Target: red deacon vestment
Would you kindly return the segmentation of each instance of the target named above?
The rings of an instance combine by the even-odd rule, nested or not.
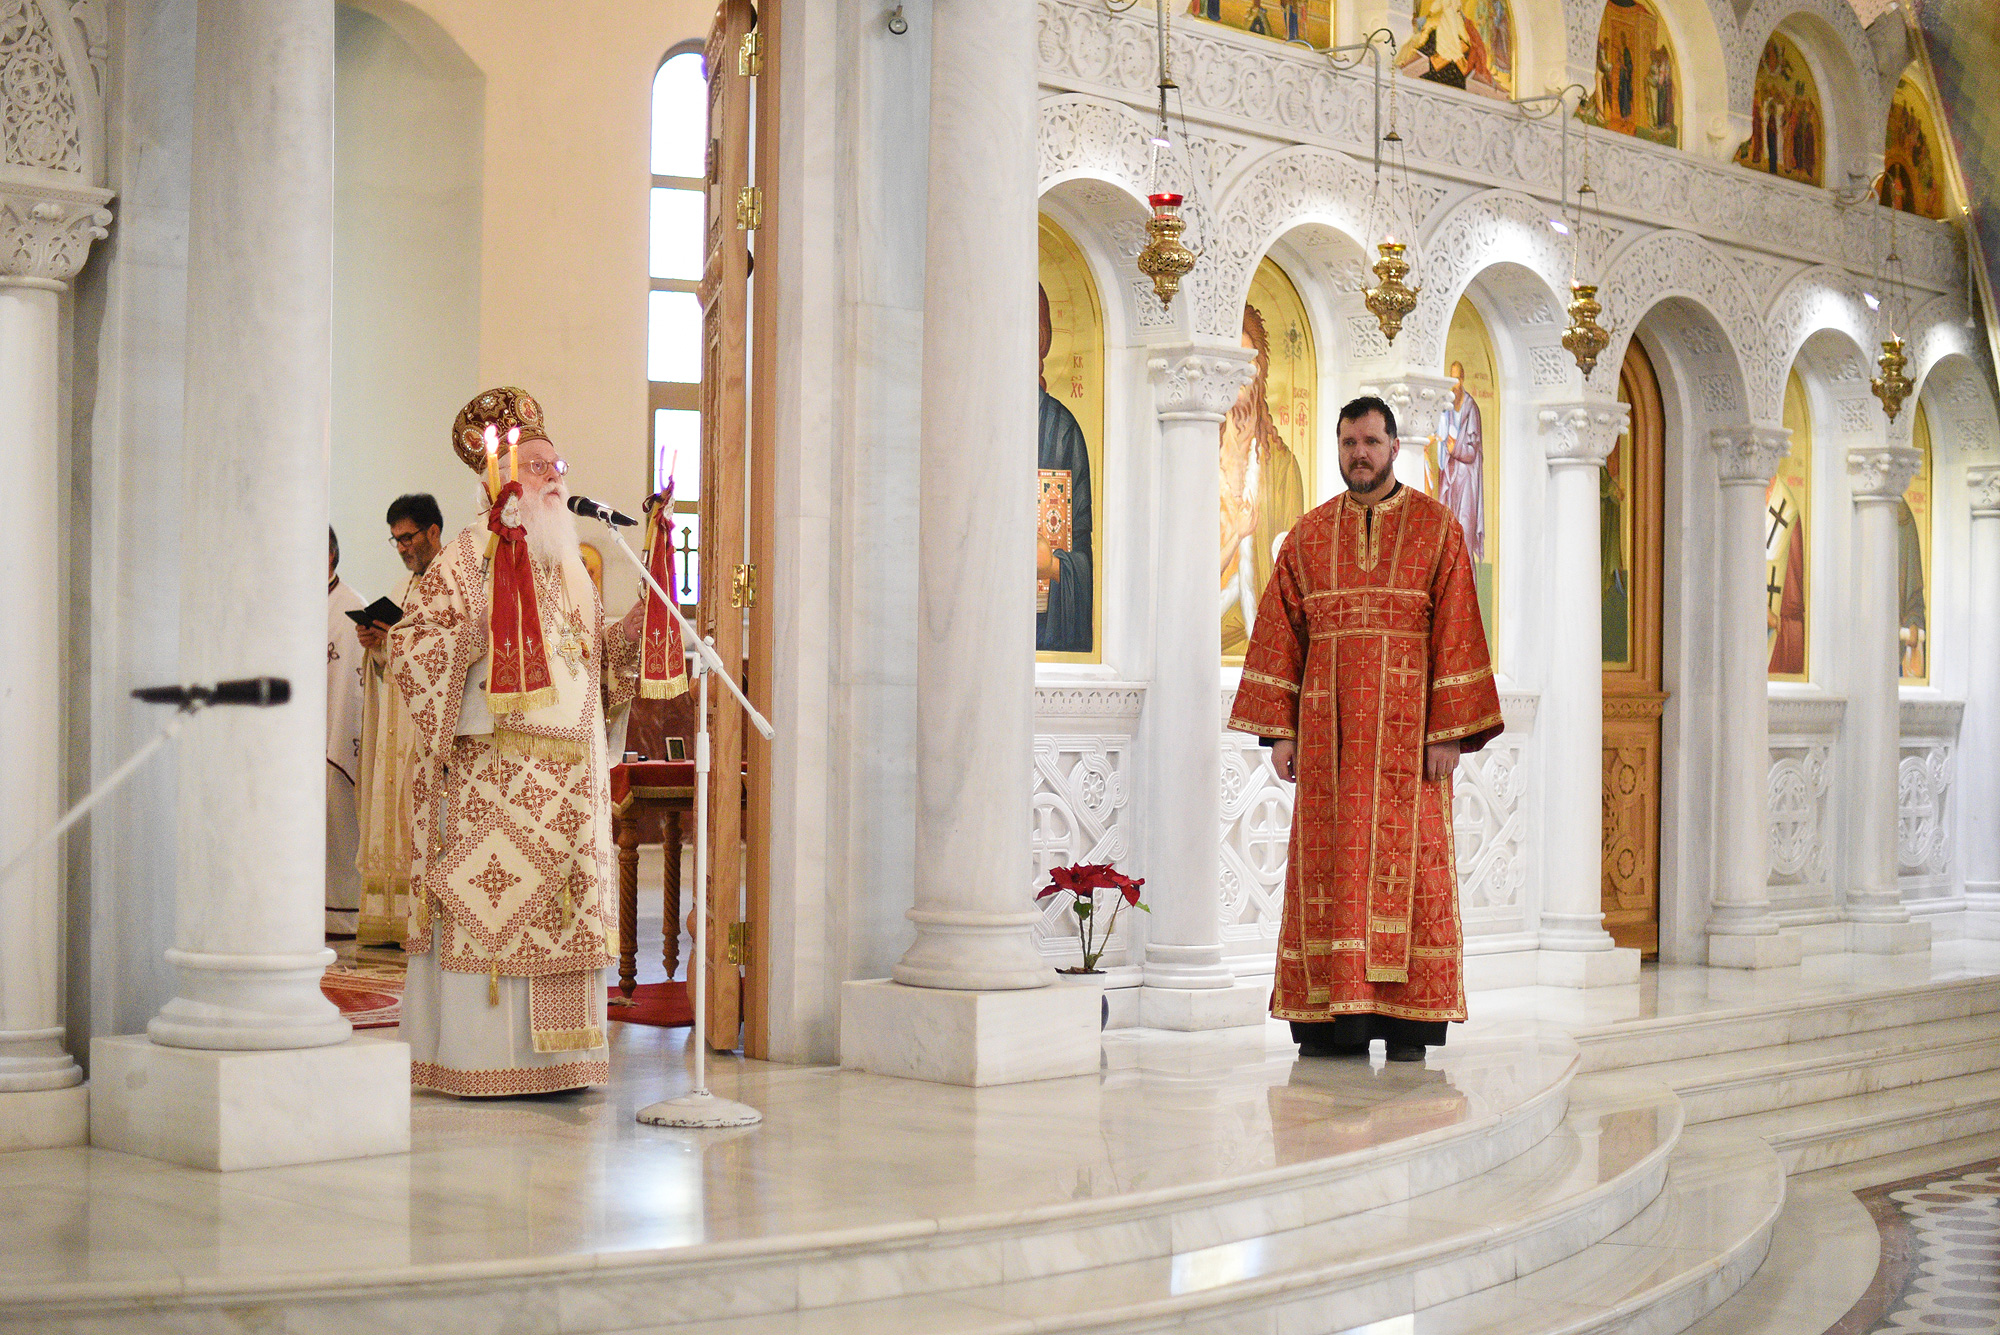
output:
[[[1444,505],[1403,486],[1370,510],[1345,493],[1305,515],[1288,534],[1260,603],[1229,726],[1269,739],[1297,739],[1297,786],[1272,1014],[1281,1019],[1315,1022],[1367,1013],[1418,1021],[1465,1020],[1461,929],[1451,815],[1451,780],[1423,779],[1424,746],[1447,741],[1474,752],[1502,731],[1501,715],[1479,611],[1472,567],[1458,521]]]

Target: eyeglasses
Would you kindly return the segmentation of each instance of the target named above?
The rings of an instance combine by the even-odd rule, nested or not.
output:
[[[524,467],[533,475],[539,478],[545,478],[551,475],[562,476],[568,472],[569,466],[565,460],[558,458],[552,461],[538,459],[525,461]]]
[[[398,535],[392,533],[389,538],[393,546],[399,550],[407,548],[423,536],[423,530],[417,530],[407,534]]]

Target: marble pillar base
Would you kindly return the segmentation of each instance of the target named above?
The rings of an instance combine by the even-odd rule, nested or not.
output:
[[[1640,976],[1641,953],[1637,948],[1613,948],[1608,950],[1584,951],[1542,950],[1538,952],[1536,981],[1539,985],[1572,988],[1589,988],[1637,984]]]
[[[73,1147],[88,1144],[89,1087],[85,1083],[58,1089],[0,1093],[0,1153],[23,1150]]]
[[[1072,980],[1041,988],[982,991],[913,987],[885,979],[849,981],[842,985],[841,1065],[893,1077],[970,1086],[997,1085],[1096,1073],[1100,1066],[1103,990],[1100,979]]]
[[[1269,981],[1244,981],[1225,988],[1174,988],[1144,985],[1139,990],[1139,1026],[1147,1028],[1177,1031],[1200,1031],[1263,1025],[1268,1017],[1270,986]]]
[[[223,1051],[155,1045],[142,1034],[94,1038],[91,1049],[94,1096],[90,1101],[90,1144],[191,1167],[221,1171],[404,1153],[410,1148],[410,1063],[407,1043],[363,1036],[335,1045],[302,1049]]]
[[[1897,923],[1849,922],[1849,950],[1858,954],[1891,955],[1927,952],[1931,947],[1932,925],[1925,921],[1906,921]]]
[[[1712,933],[1708,936],[1708,966],[1718,968],[1759,969],[1797,966],[1802,960],[1803,944],[1797,936],[1781,932],[1755,935],[1731,935]]]

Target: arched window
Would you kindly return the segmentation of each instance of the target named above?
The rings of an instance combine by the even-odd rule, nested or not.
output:
[[[699,516],[701,449],[699,399],[702,317],[697,292],[703,264],[706,204],[708,93],[701,42],[692,40],[671,50],[656,72],[652,94],[648,339],[648,374],[653,488],[657,491],[674,478],[680,588],[675,591],[682,604],[691,608],[699,598]]]

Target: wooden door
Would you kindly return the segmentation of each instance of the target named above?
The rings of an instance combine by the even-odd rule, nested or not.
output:
[[[1619,397],[1631,410],[1630,424],[1600,475],[1601,579],[1603,603],[1603,843],[1601,896],[1606,928],[1619,946],[1638,947],[1647,958],[1658,954],[1661,748],[1661,717],[1666,696],[1661,687],[1661,591],[1664,424],[1657,380],[1645,352],[1635,338],[1621,367]]]
[[[698,628],[712,638],[719,658],[738,672],[744,656],[743,583],[738,573],[747,567],[746,423],[748,232],[757,222],[750,186],[751,65],[744,47],[756,23],[750,0],[724,0],[718,7],[705,50],[709,97],[708,191],[705,260],[699,295],[703,312],[702,409],[701,588]],[[705,968],[709,1045],[722,1052],[738,1046],[742,1012],[740,959],[743,954],[743,712],[720,682],[709,684],[712,780],[709,813],[709,912]]]

